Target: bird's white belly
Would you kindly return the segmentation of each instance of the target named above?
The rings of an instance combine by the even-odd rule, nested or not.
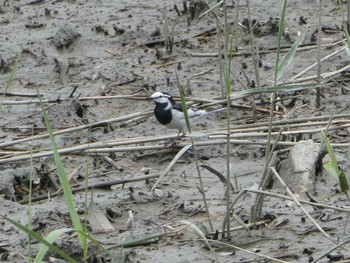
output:
[[[164,126],[170,129],[174,129],[183,130],[181,131],[187,130],[186,122],[185,120],[184,113],[174,109],[171,110],[172,114],[172,121]],[[189,109],[188,112],[190,122],[195,119],[201,116],[206,114],[206,112],[204,111],[194,111],[191,109]]]
[[[183,112],[180,112],[176,110],[172,110],[172,118],[171,122],[165,125],[168,129],[173,129],[184,130],[186,128],[186,124]]]

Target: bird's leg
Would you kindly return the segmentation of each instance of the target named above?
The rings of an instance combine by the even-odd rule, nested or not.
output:
[[[171,139],[165,142],[166,147],[168,144],[169,146],[174,148],[177,147],[177,144],[179,140],[182,136],[185,136],[185,132],[184,131],[180,129],[175,139]]]
[[[181,131],[183,133],[182,136],[186,135],[185,134],[185,132],[184,132],[180,129],[177,135],[176,140],[179,140],[180,136]]]

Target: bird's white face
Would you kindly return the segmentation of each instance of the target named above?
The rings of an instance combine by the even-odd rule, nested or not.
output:
[[[151,99],[157,103],[163,103],[161,104],[168,103],[170,98],[171,98],[171,96],[163,93],[161,92],[156,92],[151,96],[150,97]]]

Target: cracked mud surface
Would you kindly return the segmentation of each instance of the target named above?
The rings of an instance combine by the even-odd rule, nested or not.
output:
[[[0,28],[2,38],[0,72],[1,92],[5,92],[5,86],[16,57],[20,55],[19,63],[7,95],[2,98],[3,104],[0,120],[0,208],[2,213],[24,224],[28,223],[26,198],[31,167],[29,150],[33,149],[33,171],[34,197],[46,196],[32,205],[32,224],[35,231],[44,237],[52,230],[71,226],[63,195],[52,195],[56,190],[49,177],[57,178],[54,160],[48,152],[52,148],[48,137],[21,142],[17,140],[46,133],[40,106],[37,102],[37,88],[45,103],[45,107],[55,131],[97,123],[91,129],[87,128],[56,135],[57,148],[68,150],[62,154],[62,161],[68,175],[72,174],[72,189],[82,187],[87,173],[90,186],[122,179],[159,174],[166,168],[178,150],[159,138],[130,145],[123,141],[177,136],[176,131],[168,130],[158,124],[152,115],[153,103],[144,99],[156,89],[178,96],[177,74],[181,85],[191,89],[190,97],[204,100],[221,95],[218,57],[206,55],[218,52],[215,17],[208,14],[201,18],[195,17],[188,26],[188,14],[177,14],[174,3],[183,11],[182,1],[19,1],[4,1],[1,7]],[[103,187],[96,186],[93,191],[94,201],[115,228],[107,233],[91,233],[96,239],[106,246],[134,239],[167,232],[182,226],[182,221],[194,222],[209,238],[213,236],[204,207],[192,149],[173,167],[154,192],[149,191],[157,179],[137,181]],[[287,261],[304,262],[317,258],[334,245],[334,241],[322,235],[296,205],[275,197],[265,197],[261,220],[267,220],[258,230],[241,229],[232,232],[232,240],[221,240],[253,252]],[[161,239],[147,245],[111,250],[112,254],[123,262],[211,262],[214,257],[189,229]],[[299,50],[280,81],[288,81],[316,61],[317,51],[313,37],[318,22],[316,1],[294,1],[287,5],[286,30],[283,46],[291,46],[299,31],[305,33],[304,48]],[[261,55],[260,82],[261,87],[271,87],[274,75],[275,49],[277,41],[276,24],[280,15],[280,1],[267,0],[251,4],[251,15],[257,22],[254,33]],[[315,111],[315,90],[307,90],[298,94],[299,108],[285,104],[288,115],[277,115],[276,120],[304,118],[349,112],[347,105],[350,96],[346,95],[348,72],[345,71],[326,82],[322,108]],[[231,174],[237,177],[238,190],[232,178],[235,191],[230,197],[234,201],[240,188],[256,189],[261,180],[265,164],[265,145],[237,143],[232,145],[230,154]],[[256,82],[248,35],[240,26],[235,40],[237,49],[232,62],[232,75],[234,92],[253,87],[252,81]],[[0,219],[0,252],[8,262],[27,262],[28,250],[28,237],[9,223]],[[202,168],[203,181],[214,231],[221,231],[226,209],[225,186],[214,174]],[[328,45],[344,39],[341,29],[341,16],[335,1],[328,1],[323,8],[323,42],[329,46],[322,48],[322,57],[342,48],[342,44]],[[346,217],[346,212],[305,205],[308,212],[333,239],[343,241],[349,238],[348,230],[343,233]],[[320,202],[339,207],[346,207],[348,203],[334,180],[325,174],[316,176],[309,192]],[[226,175],[226,144],[215,143],[198,147],[199,164],[209,166]],[[209,133],[222,132],[226,126],[225,112],[211,115],[193,126],[194,133]],[[258,261],[260,257],[220,245],[214,245],[220,262],[237,262]],[[248,97],[233,101],[237,104],[232,109],[232,127],[252,122],[251,101]],[[255,193],[247,193],[237,201],[232,212],[245,223],[249,223],[250,211],[255,201]],[[322,64],[322,73],[332,72],[347,65],[349,60],[343,49]],[[242,2],[239,6],[228,4],[229,22],[233,22],[238,7],[239,21],[245,26],[248,11]],[[174,45],[172,54],[166,53],[163,22],[165,7],[169,30],[174,32]],[[77,241],[65,237],[57,244],[80,260]],[[347,143],[347,127],[329,132],[333,142]],[[259,104],[259,96],[254,96],[259,109],[258,122],[268,121],[269,104]],[[74,194],[78,213],[84,218],[84,191],[78,190]],[[332,253],[331,257],[350,258],[345,246]],[[133,213],[135,224],[132,230],[128,224],[129,210]],[[314,68],[300,77],[315,76],[318,71]],[[319,133],[305,134],[316,142],[320,139]],[[276,186],[270,192],[284,194],[284,188]],[[108,143],[117,143],[112,153],[107,153]],[[231,227],[239,227],[239,223],[232,216]],[[188,138],[180,138],[182,145],[190,143]],[[90,144],[97,147],[90,151],[83,147]],[[199,5],[195,11],[202,13],[206,8]],[[202,136],[195,141],[204,142],[209,138]],[[223,45],[223,34],[219,35],[219,42]],[[263,94],[265,101],[269,101],[269,94]],[[138,98],[128,99],[125,95],[134,95]],[[39,244],[33,244],[33,251],[37,251]],[[106,160],[112,160],[115,168]],[[326,257],[320,262],[329,262]],[[195,54],[207,54],[202,57]]]

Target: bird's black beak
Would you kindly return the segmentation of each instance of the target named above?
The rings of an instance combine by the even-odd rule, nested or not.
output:
[[[151,97],[147,97],[146,100],[153,100],[153,98]]]

